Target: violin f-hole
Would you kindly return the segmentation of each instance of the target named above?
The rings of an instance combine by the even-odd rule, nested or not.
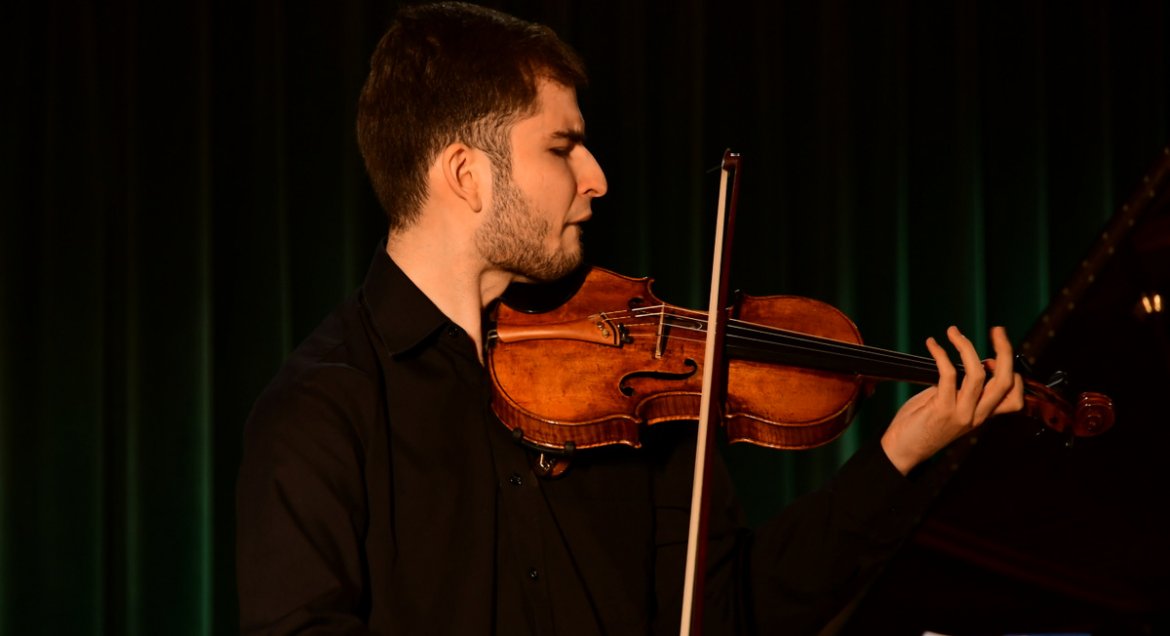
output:
[[[688,371],[678,372],[673,372],[656,370],[638,371],[629,373],[623,376],[619,383],[619,390],[624,396],[629,397],[633,396],[635,392],[634,386],[629,385],[631,381],[641,378],[645,378],[669,381],[684,381],[694,376],[697,372],[698,368],[698,364],[695,360],[688,358],[684,360],[684,366],[688,367]]]

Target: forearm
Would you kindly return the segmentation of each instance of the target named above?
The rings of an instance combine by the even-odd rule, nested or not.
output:
[[[747,570],[750,610],[759,633],[814,633],[829,620],[878,573],[907,535],[927,504],[927,494],[892,465],[878,444],[872,444],[855,455],[828,486],[795,502],[776,518],[756,530],[748,547]]]

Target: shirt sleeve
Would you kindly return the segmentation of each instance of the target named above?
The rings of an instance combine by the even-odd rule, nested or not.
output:
[[[245,428],[243,456],[237,487],[237,572],[242,634],[368,634],[364,619],[370,607],[363,543],[367,512],[362,471],[363,446],[351,423],[354,416],[343,395],[329,381],[329,374],[311,375],[282,390],[268,391],[258,402]]]
[[[748,613],[757,633],[815,634],[878,574],[917,521],[929,499],[925,489],[903,476],[891,463],[876,442],[858,452],[826,487],[798,500],[746,538],[745,561]]]

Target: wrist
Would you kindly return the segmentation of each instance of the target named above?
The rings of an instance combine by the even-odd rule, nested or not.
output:
[[[890,463],[904,476],[908,475],[910,471],[923,460],[903,449],[896,439],[896,433],[892,432],[892,429],[888,429],[881,438],[880,443],[882,449]]]

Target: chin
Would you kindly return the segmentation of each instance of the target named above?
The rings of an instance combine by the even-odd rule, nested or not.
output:
[[[579,268],[583,262],[583,251],[579,244],[571,251],[563,251],[549,257],[537,268],[530,268],[524,271],[518,272],[519,280],[526,282],[539,282],[544,283],[553,282],[563,278]]]

